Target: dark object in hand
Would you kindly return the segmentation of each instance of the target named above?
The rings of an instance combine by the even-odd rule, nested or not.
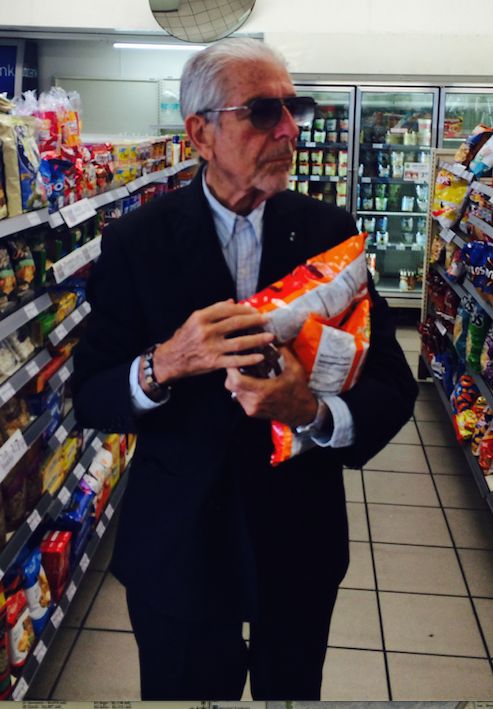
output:
[[[264,346],[242,351],[241,354],[262,353],[265,357],[263,361],[255,365],[251,365],[238,368],[242,374],[258,378],[271,378],[280,375],[282,371],[281,362],[281,355],[278,349],[274,344],[271,343]],[[248,334],[254,334],[263,332],[262,328],[254,328],[247,330],[234,332],[232,336],[236,337]]]

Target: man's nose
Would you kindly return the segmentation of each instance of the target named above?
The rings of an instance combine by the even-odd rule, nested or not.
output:
[[[282,114],[280,119],[274,130],[274,137],[277,139],[286,137],[290,140],[295,139],[299,133],[299,127],[295,122],[291,114],[285,106],[282,106]]]

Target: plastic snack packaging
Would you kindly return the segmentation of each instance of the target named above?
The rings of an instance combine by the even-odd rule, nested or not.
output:
[[[35,265],[32,253],[25,239],[21,237],[16,237],[7,240],[7,244],[10,254],[14,270],[16,281],[16,296],[21,297],[32,294],[32,285],[35,275]]]
[[[460,360],[464,362],[466,361],[466,349],[467,335],[470,318],[474,310],[474,301],[471,295],[467,295],[462,298],[458,308],[454,324],[453,337],[453,343]]]
[[[0,144],[0,219],[6,218],[8,214],[6,196],[4,188],[4,181],[3,162],[2,149]]]
[[[490,423],[479,444],[479,464],[485,476],[491,474],[493,471],[493,422]]]
[[[0,701],[4,700],[9,698],[11,691],[11,672],[8,649],[8,636],[7,613],[7,607],[3,584],[0,584]]]
[[[485,406],[475,425],[471,441],[471,453],[478,458],[480,451],[480,445],[487,430],[493,419],[493,411],[489,406]]]
[[[470,375],[462,375],[459,379],[450,397],[450,400],[453,413],[456,414],[472,407],[479,395],[479,391],[473,379]]]
[[[0,246],[0,314],[6,314],[15,308],[15,301],[14,293],[16,286],[16,280],[10,256],[6,246]]]
[[[466,342],[466,355],[467,361],[473,370],[479,373],[481,370],[481,364],[480,360],[484,342],[491,323],[490,319],[482,308],[476,303],[470,317]]]
[[[435,185],[434,196],[432,208],[432,216],[442,227],[449,228],[453,226],[459,219],[468,193],[469,186],[467,180],[461,178],[448,171],[446,168],[441,168],[437,174]]]
[[[22,575],[18,567],[12,567],[5,576],[4,584],[7,607],[7,622],[11,668],[14,675],[20,674],[35,640],[35,636],[28,608],[26,595],[22,587]]]
[[[0,138],[3,148],[3,154],[8,211],[10,217],[45,206],[46,198],[42,180],[39,174],[40,162],[40,157],[35,135],[35,118],[28,116],[15,116],[0,114]]]
[[[26,595],[29,612],[32,621],[34,632],[37,637],[40,635],[48,620],[52,609],[52,599],[47,577],[42,565],[41,549],[37,548],[31,551],[26,549],[20,556],[16,562],[21,566],[23,574],[23,587]]]
[[[460,145],[455,155],[455,161],[460,163],[469,168],[472,161],[483,147],[489,140],[493,132],[493,128],[481,124],[474,127],[472,132],[467,138],[465,142]]]
[[[67,531],[47,531],[44,536],[40,546],[42,557],[42,564],[48,579],[51,592],[55,602],[59,601],[67,582],[70,568],[70,560],[71,532]]]
[[[310,315],[306,320],[299,334],[292,344],[293,350],[308,376],[309,387],[317,397],[336,395],[351,388],[356,381],[364,363],[369,346],[370,328],[370,300],[366,298],[356,305],[352,313],[340,324],[340,316],[329,321],[317,315]],[[296,435],[289,426],[273,420],[272,425],[272,438],[274,446],[271,462],[274,466],[314,446],[314,441]]]

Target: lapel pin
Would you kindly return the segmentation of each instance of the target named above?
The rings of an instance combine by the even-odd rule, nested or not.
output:
[[[296,238],[296,232],[292,231],[293,232],[290,232],[289,238],[290,242],[294,242]]]

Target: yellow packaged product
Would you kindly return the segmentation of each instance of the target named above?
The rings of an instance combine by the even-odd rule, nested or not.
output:
[[[119,479],[120,475],[120,434],[110,434],[105,440],[102,447],[111,453],[112,459],[111,473],[109,479],[110,486],[113,490]]]
[[[40,468],[40,475],[42,483],[42,493],[49,492],[52,494],[56,492],[62,484],[65,478],[64,459],[62,448],[61,446],[54,451],[49,453],[42,462]]]

